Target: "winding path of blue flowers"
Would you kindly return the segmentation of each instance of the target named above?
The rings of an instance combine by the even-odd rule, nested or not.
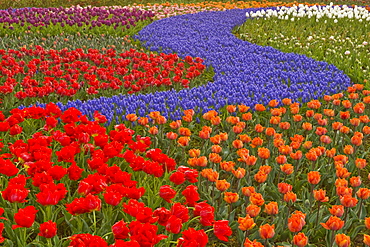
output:
[[[271,47],[262,47],[236,38],[231,32],[235,26],[243,24],[246,20],[245,13],[256,9],[236,9],[219,12],[206,12],[177,16],[156,21],[141,30],[136,38],[153,51],[161,51],[166,53],[177,52],[182,58],[188,55],[205,59],[205,63],[214,67],[215,73],[214,82],[195,88],[182,90],[178,92],[174,90],[143,95],[121,95],[108,98],[103,97],[83,102],[77,100],[64,105],[58,105],[65,109],[72,106],[81,110],[84,114],[91,115],[96,110],[100,111],[111,120],[123,114],[136,113],[141,116],[145,116],[149,111],[160,111],[165,116],[175,119],[179,119],[183,109],[194,109],[198,112],[221,108],[227,104],[245,104],[251,106],[258,103],[266,104],[272,99],[278,99],[289,98],[306,102],[312,99],[316,99],[326,94],[332,94],[345,90],[350,84],[350,79],[341,71],[334,66],[323,62],[316,61],[303,55],[281,52]]]

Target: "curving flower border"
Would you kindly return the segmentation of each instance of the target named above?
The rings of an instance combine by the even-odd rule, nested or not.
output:
[[[333,65],[315,60],[302,55],[281,52],[271,47],[262,47],[236,38],[231,32],[234,27],[246,21],[246,12],[255,11],[259,9],[234,9],[225,11],[211,12],[203,12],[172,17],[156,21],[146,27],[135,37],[153,51],[160,51],[166,53],[176,52],[180,57],[191,56],[197,56],[204,59],[206,65],[213,65],[215,73],[214,82],[196,88],[186,89],[177,92],[173,90],[142,95],[126,95],[114,96],[109,98],[103,97],[83,102],[78,100],[70,102],[65,105],[59,104],[62,110],[72,107],[79,109],[84,114],[91,116],[96,109],[106,116],[109,121],[116,120],[123,114],[135,113],[141,116],[145,116],[152,111],[160,111],[162,115],[175,120],[181,118],[183,109],[193,109],[197,112],[206,112],[212,109],[219,109],[228,104],[244,104],[250,106],[260,103],[267,104],[271,99],[281,100],[286,97],[296,101],[307,102],[325,95],[337,93],[346,89],[350,84],[350,78]]]

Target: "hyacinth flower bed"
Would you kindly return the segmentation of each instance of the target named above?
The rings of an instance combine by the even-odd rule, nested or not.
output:
[[[24,30],[34,44],[22,44],[24,36],[11,47],[1,51],[2,110],[0,116],[0,168],[1,178],[0,221],[1,243],[6,246],[304,246],[370,246],[369,187],[368,151],[370,91],[366,84],[366,72],[363,77],[349,76],[331,64],[293,53],[284,53],[271,47],[263,47],[238,39],[231,32],[253,15],[277,10],[275,2],[260,5],[266,9],[228,9],[225,5],[217,10],[196,8],[196,13],[163,18],[161,10],[141,6],[104,8],[32,9],[45,19],[52,18],[54,11],[72,16],[61,21],[67,26],[67,20],[88,18],[80,28],[75,23],[65,32],[56,24],[31,26],[32,33]],[[21,35],[22,22],[16,23],[17,13],[28,18],[27,10],[6,10],[13,21],[5,21],[3,32],[5,39],[16,40]],[[107,19],[137,13],[137,30],[123,21],[100,20],[101,26],[92,27],[93,13],[108,13]],[[212,80],[203,81],[209,73],[214,73]],[[86,37],[96,41],[91,49]],[[151,17],[143,24],[140,15]],[[71,48],[62,48],[65,41]],[[186,7],[177,14],[186,13]],[[38,20],[34,23],[48,23]],[[255,3],[250,7],[260,7]]]

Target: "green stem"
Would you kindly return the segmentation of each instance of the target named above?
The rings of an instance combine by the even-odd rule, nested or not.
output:
[[[96,227],[97,229],[96,224],[96,213],[94,209],[93,214],[93,223],[94,235],[96,232]]]
[[[47,238],[47,243],[48,247],[53,247],[52,241],[51,238]]]
[[[318,209],[316,221],[316,227],[318,225],[319,215],[320,205],[321,207],[321,203],[319,200],[318,205]]]

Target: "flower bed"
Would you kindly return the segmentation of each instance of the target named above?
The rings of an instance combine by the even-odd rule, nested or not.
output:
[[[230,33],[232,28],[245,22],[245,12],[256,11],[239,9],[177,16],[156,21],[145,27],[136,37],[152,49],[163,53],[150,55],[132,50],[121,53],[122,58],[118,57],[115,49],[83,51],[83,49],[45,50],[40,47],[14,50],[2,57],[2,72],[14,73],[15,69],[5,69],[12,64],[21,70],[23,65],[17,59],[23,59],[26,54],[40,56],[36,59],[30,56],[26,73],[51,73],[54,77],[59,71],[57,65],[62,64],[67,70],[83,64],[87,66],[87,77],[95,74],[89,68],[102,64],[115,72],[125,67],[118,63],[132,62],[132,69],[137,70],[149,60],[157,63],[158,67],[179,66],[186,73],[204,70],[203,59],[206,66],[213,65],[215,72],[214,82],[193,88],[144,94],[103,97],[87,101],[77,100],[64,104],[58,102],[12,109],[7,105],[0,113],[0,171],[1,175],[0,226],[0,241],[6,246],[179,246],[205,246],[209,243],[231,246],[329,246],[370,245],[370,236],[366,234],[370,228],[368,174],[369,116],[370,91],[361,84],[352,84],[347,76],[332,65],[292,53],[282,53],[270,47],[260,47],[238,39]],[[104,74],[96,70],[96,76],[105,81]],[[180,58],[185,59],[186,66],[179,65]]]

